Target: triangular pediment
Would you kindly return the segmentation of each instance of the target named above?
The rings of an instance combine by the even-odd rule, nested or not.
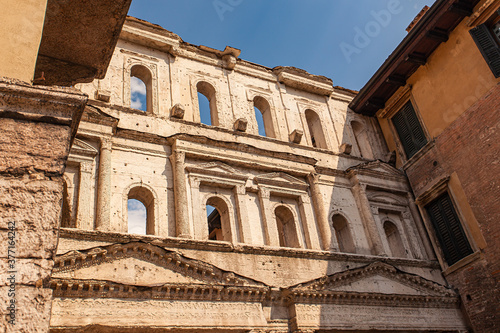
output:
[[[186,166],[186,170],[193,174],[205,176],[214,176],[224,178],[245,180],[248,177],[245,175],[240,173],[232,167],[224,163],[217,161],[212,162],[193,165]]]
[[[264,284],[246,277],[240,276],[232,272],[227,272],[207,263],[185,257],[178,253],[147,243],[137,242],[118,244],[81,251],[72,251],[60,256],[56,257],[52,278],[60,279],[109,281],[126,285],[147,286],[152,286],[178,284],[203,284],[233,286],[264,286]]]
[[[71,153],[73,154],[77,154],[89,156],[94,156],[98,154],[98,153],[97,149],[88,143],[80,139],[76,138],[75,137],[73,144],[71,148]]]
[[[399,196],[390,193],[384,192],[375,192],[373,193],[369,193],[368,195],[368,199],[372,202],[379,202],[387,204],[398,205],[407,205],[407,201]]]
[[[223,173],[237,174],[236,170],[230,166],[224,163],[220,162],[209,162],[211,163],[206,163],[197,165],[196,168],[208,171],[215,171]]]
[[[394,176],[404,176],[403,172],[386,163],[379,160],[375,160],[377,161],[372,161],[363,163],[350,168],[349,169],[349,170],[358,171],[364,171],[373,172]]]
[[[255,181],[259,184],[264,184],[277,185],[295,187],[307,187],[308,186],[306,182],[290,175],[282,172],[276,172],[260,175],[255,177]]]
[[[291,287],[291,291],[298,292],[352,293],[361,294],[409,295],[420,296],[455,296],[453,291],[439,284],[416,275],[403,272],[394,267],[386,263],[376,262],[364,267],[337,273],[317,279]]]

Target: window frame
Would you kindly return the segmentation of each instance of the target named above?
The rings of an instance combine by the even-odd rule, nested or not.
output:
[[[401,102],[391,115],[388,117],[388,121],[400,156],[403,163],[405,163],[419,155],[419,151],[420,152],[431,142],[429,134],[426,127],[425,127],[419,111],[413,98],[408,98]],[[394,123],[394,118],[407,104],[411,104],[412,107],[423,135],[426,139],[426,143],[419,148],[415,153],[410,156],[409,157],[402,139],[401,138],[396,126]]]
[[[424,206],[435,233],[437,239],[439,243],[445,260],[448,265],[451,266],[470,255],[474,253],[463,226],[454,203],[448,191],[445,191]],[[436,218],[431,211],[433,204],[438,206],[437,209],[443,218],[443,226],[447,229],[445,233],[440,231],[441,228]],[[446,209],[442,206],[447,203],[450,205],[450,212],[453,218],[451,221],[444,211]],[[445,239],[446,233],[453,244],[445,245],[446,241]],[[464,241],[463,248],[457,243],[462,240]],[[461,237],[456,237],[457,232]],[[457,229],[454,233],[452,229]]]
[[[418,197],[415,201],[419,208],[433,248],[444,272],[449,273],[467,264],[475,259],[479,252],[479,248],[474,237],[471,233],[469,222],[466,220],[463,212],[455,197],[454,191],[450,184],[450,177],[446,177],[438,181],[429,189]],[[469,254],[450,265],[447,260],[432,220],[427,210],[426,206],[445,193],[447,193],[449,197],[459,223],[472,252]]]
[[[487,19],[469,30],[470,35],[495,78],[500,78],[500,36],[497,36],[493,31],[493,26],[496,24],[500,24],[500,10],[498,7]]]

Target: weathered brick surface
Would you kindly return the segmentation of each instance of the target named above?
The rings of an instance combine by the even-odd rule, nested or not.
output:
[[[424,157],[416,164],[407,170],[408,176],[414,188],[421,189],[433,179],[429,179],[429,170],[433,168],[432,162],[436,159],[444,171],[438,174],[449,175],[456,171],[486,243],[486,247],[481,252],[481,258],[448,275],[447,280],[459,291],[470,320],[475,332],[500,332],[500,314],[499,310],[500,290],[500,176],[500,86],[497,86],[462,115],[452,124],[436,139],[434,153]]]

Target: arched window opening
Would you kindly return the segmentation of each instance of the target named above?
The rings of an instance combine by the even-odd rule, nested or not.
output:
[[[355,253],[355,246],[347,220],[340,214],[337,214],[332,217],[332,224],[335,234],[339,247],[340,252],[351,253]]]
[[[293,214],[290,209],[284,206],[279,206],[275,209],[275,213],[278,231],[279,239],[279,243],[281,247],[285,247],[300,248],[300,245],[298,237],[294,218]]]
[[[218,114],[216,100],[216,92],[213,86],[206,82],[200,81],[196,86],[198,94],[198,100],[200,115],[200,119],[201,123],[208,125],[217,126],[219,125]]]
[[[134,234],[151,235],[155,234],[155,227],[154,223],[155,219],[154,204],[154,198],[151,192],[146,187],[134,187],[129,191],[127,205],[127,209],[128,233]]]
[[[131,68],[130,89],[131,89],[130,94],[131,98],[130,103],[131,108],[149,112],[152,112],[152,76],[150,71],[145,67],[140,65],[136,65]]]
[[[401,236],[395,224],[389,221],[384,221],[384,229],[390,250],[393,257],[406,257],[406,252],[402,240]]]
[[[206,205],[207,213],[208,226],[209,230],[209,234],[208,239],[211,240],[223,240],[222,228],[221,223],[221,216],[218,210],[214,207],[210,205]]]
[[[318,148],[327,149],[326,141],[319,116],[312,110],[308,109],[305,113],[307,123],[311,141],[312,146]]]
[[[218,197],[212,197],[207,200],[206,206],[207,212],[208,235],[208,239],[212,240],[221,241],[231,241],[231,234],[230,219],[229,214],[228,207],[225,201]]]
[[[356,145],[361,156],[368,159],[373,159],[373,155],[370,143],[366,130],[362,124],[356,121],[351,121],[351,127],[353,131]]]
[[[130,199],[127,201],[128,217],[128,234],[135,234],[146,235],[147,223],[147,213],[145,205],[141,201],[134,199]]]
[[[272,119],[271,110],[270,106],[268,102],[264,97],[256,96],[253,101],[255,114],[257,122],[259,135],[274,138],[275,136]]]

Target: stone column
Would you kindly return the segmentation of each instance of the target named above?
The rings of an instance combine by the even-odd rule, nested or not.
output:
[[[279,242],[279,238],[277,225],[275,220],[273,216],[274,215],[271,209],[270,194],[268,189],[260,187],[259,190],[259,199],[261,207],[262,216],[262,220],[266,238],[264,241],[266,245],[278,247],[280,246]]]
[[[202,214],[205,203],[202,203],[200,197],[200,180],[195,177],[190,177],[189,181],[191,189],[191,196],[193,224],[193,237],[196,239],[200,239],[204,240],[208,239],[209,234],[208,236],[207,216]]]
[[[403,242],[407,243],[407,245],[411,252],[409,253],[410,257],[419,259],[423,259],[423,244],[419,241],[419,237],[417,235],[414,224],[412,220],[410,210],[408,209],[401,213],[402,223],[402,227],[406,234],[403,238]]]
[[[358,180],[355,180],[352,189],[357,205],[360,211],[363,223],[369,244],[374,255],[385,255],[384,246],[383,248],[381,237],[374,218],[371,211],[369,200],[368,200],[364,186],[361,185]]]
[[[316,218],[321,239],[322,249],[328,251],[331,249],[338,251],[338,245],[335,239],[332,239],[332,229],[328,220],[328,213],[324,210],[330,208],[325,205],[318,183],[319,175],[312,173],[308,175],[308,180],[310,187],[312,202]]]
[[[252,244],[252,235],[248,212],[246,203],[245,199],[246,189],[244,184],[235,186],[234,191],[238,221],[239,221],[240,241],[243,243]]]
[[[101,143],[99,156],[98,177],[97,200],[96,230],[106,231],[110,231],[111,227],[110,223],[111,211],[110,203],[111,201],[111,162],[112,140],[110,137],[101,138]]]
[[[79,177],[78,196],[77,226],[76,227],[80,229],[87,230],[94,230],[92,209],[91,200],[91,195],[92,189],[91,185],[93,164],[92,161],[85,161],[80,163]]]
[[[435,259],[434,251],[431,244],[429,239],[418,208],[411,193],[408,193],[407,195],[411,216],[418,232],[422,244],[424,248],[423,255],[430,259]]]
[[[314,223],[314,213],[311,206],[310,200],[308,195],[304,194],[299,197],[299,208],[302,225],[304,231],[305,239],[304,249],[305,248],[320,250],[321,248],[320,242],[318,236],[318,231]]]
[[[170,158],[173,169],[175,205],[176,232],[176,236],[182,238],[192,238],[189,225],[188,203],[185,170],[185,152],[173,151]]]
[[[371,212],[371,216],[372,216],[375,222],[375,226],[377,231],[377,235],[384,235],[384,237],[380,237],[381,245],[382,243],[383,250],[382,254],[393,257],[395,256],[392,252],[386,236],[385,233],[383,226],[382,220],[381,220],[379,212],[379,208],[371,206],[370,208]],[[402,242],[403,240],[403,235],[400,235]]]

